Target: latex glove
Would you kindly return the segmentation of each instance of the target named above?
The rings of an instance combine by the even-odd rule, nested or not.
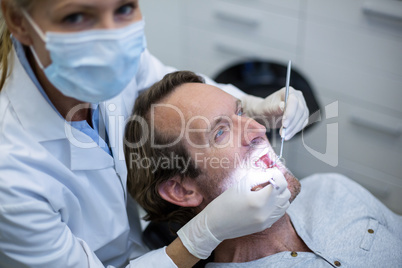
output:
[[[309,111],[304,98],[302,92],[291,87],[289,87],[289,92],[286,110],[284,115],[283,112],[285,105],[285,97],[286,89],[285,87],[273,93],[264,99],[262,98],[250,95],[245,95],[242,100],[243,108],[248,116],[256,119],[260,122],[262,121],[269,128],[277,128],[281,127],[286,128],[285,140],[291,139],[294,135],[305,127],[308,122]],[[281,136],[282,134],[282,128],[281,130]]]
[[[246,176],[215,199],[209,204],[196,216],[178,231],[178,235],[184,245],[191,254],[201,259],[206,259],[217,246],[220,242],[224,240],[243,236],[262,231],[269,227],[285,214],[285,212],[289,205],[290,192],[287,188],[287,182],[283,175],[277,168],[269,169],[265,172],[250,172]],[[269,185],[257,191],[251,191],[251,188],[256,185],[256,179],[262,181],[261,176],[265,182],[272,177],[280,188],[274,189]]]

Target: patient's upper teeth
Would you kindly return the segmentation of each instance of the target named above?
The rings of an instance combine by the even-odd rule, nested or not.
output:
[[[267,148],[269,147],[265,148],[262,152],[258,154],[258,158],[260,158],[268,153],[269,149]]]

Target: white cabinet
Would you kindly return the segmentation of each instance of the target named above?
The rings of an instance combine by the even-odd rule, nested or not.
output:
[[[310,78],[323,106],[338,100],[339,106],[339,113],[336,120],[332,119],[326,121],[338,123],[339,144],[338,157],[339,161],[337,167],[333,168],[308,153],[302,141],[296,140],[289,143],[295,147],[287,162],[299,173],[307,176],[306,167],[313,167],[320,171],[332,171],[344,173],[367,188],[394,211],[402,214],[402,48],[402,1],[360,1],[332,0],[328,1],[308,0],[303,11],[304,23],[302,51],[302,70]],[[399,18],[377,13],[368,13],[364,8],[373,3],[385,8],[388,4],[397,6],[401,11]],[[311,133],[307,133],[305,138],[310,141],[311,145],[322,143],[326,138],[326,123],[322,123]]]
[[[294,0],[177,0],[168,5],[162,0],[148,0],[141,2],[147,19],[157,12],[158,17],[153,29],[147,29],[149,43],[159,42],[150,51],[170,65],[203,73],[213,76],[228,66],[251,58],[286,63],[290,58],[295,67],[304,75],[313,87],[322,106],[321,122],[302,135],[285,144],[285,156],[287,164],[296,175],[303,177],[316,172],[340,172],[362,184],[393,210],[402,214],[402,1],[394,0]],[[327,141],[327,126],[332,131],[337,128],[337,150],[332,150]],[[337,114],[331,118],[326,119],[325,106],[337,102]],[[335,167],[321,160],[326,154],[337,159]],[[157,11],[160,2],[167,9]],[[170,35],[173,40],[164,40]],[[279,142],[273,146],[279,149]]]
[[[185,22],[183,26],[184,30],[184,52],[187,57],[186,68],[193,69],[212,76],[224,67],[247,58],[261,58],[281,61],[285,58],[297,58],[299,31],[299,15],[297,11],[300,1],[260,1],[256,0],[248,1],[234,1],[214,0],[198,1],[190,0],[182,2],[184,7],[183,12]]]
[[[368,105],[375,106],[384,110],[393,110],[402,115],[402,23],[402,13],[400,19],[376,15],[364,12],[365,3],[374,1],[345,1],[333,0],[329,1],[309,0],[304,11],[305,24],[303,48],[304,60],[304,69],[307,73],[314,74],[314,82],[318,84],[321,90],[335,91],[361,101]],[[383,6],[388,2],[398,2],[394,0],[378,0]],[[400,6],[402,11],[402,1],[398,1]]]

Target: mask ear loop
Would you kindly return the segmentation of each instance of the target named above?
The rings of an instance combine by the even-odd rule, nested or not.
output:
[[[45,69],[39,58],[36,53],[32,45],[30,46],[29,47],[37,63],[42,70],[44,70]]]
[[[47,39],[45,35],[40,28],[34,21],[28,13],[24,10],[22,10],[22,12],[24,16],[28,21],[38,35],[42,40],[45,44],[46,43]],[[32,45],[29,46],[29,47],[36,61],[41,69],[44,70],[44,67],[39,58]]]
[[[47,39],[45,35],[40,28],[34,21],[28,13],[24,10],[22,10],[22,12],[25,17],[31,25],[42,40],[42,41],[46,43]]]

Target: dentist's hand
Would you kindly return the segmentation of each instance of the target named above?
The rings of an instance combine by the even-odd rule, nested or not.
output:
[[[210,204],[188,223],[178,231],[178,235],[184,245],[191,254],[201,259],[207,258],[219,243],[224,240],[243,236],[258,232],[270,227],[284,214],[289,205],[290,192],[287,188],[287,182],[283,175],[276,167],[265,172],[253,170],[238,182],[215,199]],[[257,183],[266,182],[269,178],[273,178],[279,188],[278,190],[269,185],[257,191],[251,191],[251,188]]]
[[[291,139],[294,135],[305,127],[308,122],[309,111],[304,98],[302,92],[291,87],[289,87],[289,94],[285,114],[283,114],[285,106],[285,96],[286,88],[283,88],[273,93],[264,99],[262,98],[250,95],[245,95],[242,100],[243,108],[248,116],[254,118],[259,118],[266,123],[266,127],[273,128],[278,128],[282,126],[286,129],[285,141]]]

